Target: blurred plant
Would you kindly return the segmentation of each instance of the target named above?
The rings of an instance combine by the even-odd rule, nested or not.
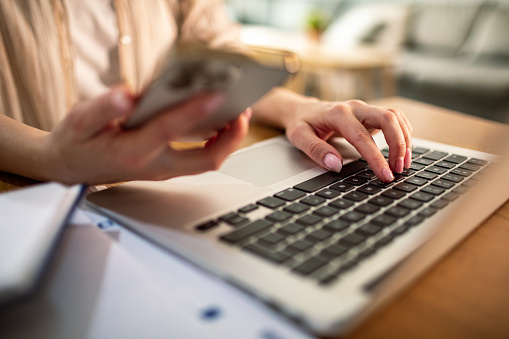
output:
[[[319,41],[323,32],[325,31],[329,23],[328,17],[324,13],[324,12],[318,9],[312,9],[309,13],[306,19],[306,28],[312,40]]]

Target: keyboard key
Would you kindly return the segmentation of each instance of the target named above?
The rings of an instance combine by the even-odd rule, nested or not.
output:
[[[341,218],[339,219],[354,223],[365,218],[366,214],[355,211],[351,211],[341,216]]]
[[[394,189],[409,193],[412,192],[418,188],[419,187],[410,183],[402,182],[404,183],[398,183],[398,184],[394,186]]]
[[[355,161],[342,166],[341,173],[331,172],[326,172],[319,176],[315,177],[295,186],[294,187],[303,191],[310,193],[327,186],[348,176],[355,173],[368,167],[367,163],[362,161]]]
[[[251,244],[243,248],[244,249],[261,257],[275,263],[281,263],[289,259],[291,257],[290,256],[284,253],[280,252],[272,252],[253,244]]]
[[[426,171],[421,171],[423,172],[420,172],[415,175],[416,177],[428,180],[432,180],[438,177],[438,175],[439,174]]]
[[[330,199],[335,198],[341,194],[339,191],[327,188],[326,188],[316,193],[316,195],[326,199]]]
[[[233,226],[236,226],[245,223],[249,221],[249,219],[234,212],[232,212],[220,217],[219,220],[223,221]]]
[[[473,174],[473,172],[468,170],[459,168],[455,168],[449,172],[450,174],[461,175],[459,176],[467,177]]]
[[[337,190],[341,192],[346,192],[351,190],[355,188],[355,186],[354,185],[343,182],[339,182],[330,186],[331,189]]]
[[[487,162],[489,161],[473,158],[472,158],[467,161],[467,163],[468,163],[480,166],[484,166],[489,163]]]
[[[259,206],[254,204],[249,204],[239,209],[238,212],[245,214],[246,214],[259,208]]]
[[[436,166],[433,166],[426,168],[426,171],[438,174],[442,174],[448,171],[446,170],[448,169],[441,167]]]
[[[338,213],[339,212],[338,209],[331,207],[327,206],[323,206],[313,211],[313,213],[322,217],[329,217]]]
[[[195,227],[195,229],[201,232],[204,232],[212,229],[218,226],[220,224],[217,222],[212,220],[204,223],[200,224]]]
[[[326,261],[315,257],[311,257],[305,261],[294,268],[293,271],[303,275],[308,275],[323,266],[327,263]]]
[[[361,187],[356,191],[361,192],[367,194],[371,194],[369,195],[375,194],[381,191],[381,188],[377,187],[378,186],[370,185],[369,184]]]
[[[294,223],[290,223],[286,225],[277,230],[277,232],[286,235],[293,235],[298,233],[305,229],[304,228],[304,227],[300,225]]]
[[[423,158],[425,158],[433,160],[439,160],[445,157],[449,153],[438,151],[434,151],[429,153],[428,153],[424,155],[423,154]]]
[[[430,206],[437,209],[441,209],[445,207],[449,204],[449,202],[443,199],[439,199],[439,200],[434,201]]]
[[[443,160],[447,161],[452,162],[456,164],[458,164],[463,162],[468,159],[467,158],[467,157],[454,154],[452,155]]]
[[[350,223],[346,221],[338,219],[324,225],[323,227],[328,230],[335,232],[339,232],[344,230],[348,228],[350,225]]]
[[[417,200],[423,202],[428,202],[434,198],[434,195],[428,193],[422,192],[416,192],[409,197],[412,199]]]
[[[406,199],[402,201],[396,206],[398,206],[412,210],[418,209],[418,208],[422,206],[423,203],[421,201],[410,199]]]
[[[456,165],[457,164],[452,162],[446,161],[440,161],[435,164],[435,166],[442,167],[447,169],[451,169],[455,167]]]
[[[361,192],[353,191],[354,192],[347,193],[344,197],[344,198],[357,202],[367,199],[369,196],[366,194]]]
[[[356,230],[356,233],[359,232],[366,235],[370,236],[375,234],[381,231],[382,229],[383,228],[378,225],[372,224],[373,223],[370,223],[363,225]]]
[[[394,202],[394,200],[390,198],[382,196],[378,196],[369,200],[370,203],[383,207],[389,205]]]
[[[266,220],[257,220],[252,223],[235,230],[227,234],[220,237],[220,239],[226,242],[234,244],[244,239],[261,231],[265,230],[269,228],[274,224]]]
[[[419,171],[426,167],[425,165],[414,163],[416,162],[412,162],[411,167],[410,165],[410,169],[415,171]]]
[[[292,217],[292,214],[282,211],[276,211],[266,216],[267,219],[274,222],[281,222],[288,219]]]
[[[357,174],[357,176],[371,180],[376,178],[376,176],[374,172],[370,169],[367,169]]]
[[[336,244],[334,244],[324,249],[322,252],[322,253],[326,252],[325,253],[333,258],[335,258],[339,257],[344,254],[348,251],[348,248],[347,247]]]
[[[396,222],[397,219],[389,215],[383,214],[382,214],[371,220],[373,221],[370,222],[383,226],[388,226],[395,222]]]
[[[423,158],[419,158],[412,161],[415,163],[420,164],[426,166],[430,165],[430,164],[434,163],[434,160]]]
[[[265,243],[270,245],[274,245],[285,239],[285,237],[280,234],[274,233],[270,233],[264,236],[259,239],[260,242]]]
[[[443,179],[437,179],[430,184],[436,186],[446,189],[449,189],[455,186],[455,183],[452,181],[447,180]]]
[[[421,191],[422,192],[431,194],[436,195],[440,195],[444,193],[445,191],[446,190],[440,187],[434,186],[429,185],[429,186],[424,187]]]
[[[449,173],[445,174],[440,178],[447,180],[457,183],[462,182],[460,181],[464,180],[464,177],[462,176]]]
[[[268,208],[274,209],[284,205],[287,203],[283,200],[275,197],[268,197],[266,198],[261,200],[257,202],[260,205],[264,206]]]
[[[352,201],[341,198],[339,198],[329,203],[329,207],[330,206],[341,209],[345,209],[350,207],[354,204]]]
[[[368,179],[358,176],[351,176],[351,177],[344,179],[343,182],[348,183],[353,185],[358,186],[365,184],[368,180]]]
[[[394,217],[400,218],[398,217],[403,217],[410,213],[410,210],[406,208],[404,208],[400,206],[394,206],[387,210],[385,213]]]
[[[424,208],[424,209],[418,213],[418,216],[424,217],[425,218],[430,217],[435,214],[438,210],[436,208],[432,207],[431,207]]]
[[[417,154],[421,154],[429,152],[430,150],[426,148],[420,147],[416,147],[412,149],[412,153]]]
[[[459,194],[454,192],[449,192],[451,193],[448,193],[441,198],[445,200],[446,201],[451,202],[455,200],[460,196]]]
[[[320,218],[314,215],[306,215],[296,220],[296,222],[302,225],[307,226],[311,226],[316,224],[323,218]]]
[[[308,210],[309,208],[309,206],[301,203],[295,203],[284,207],[284,209],[283,210],[290,213],[295,214],[300,214]]]
[[[466,163],[461,165],[460,164],[459,168],[471,171],[476,171],[480,169],[482,167],[480,166],[468,163]]]
[[[428,182],[428,180],[422,178],[416,177],[411,177],[407,179],[406,178],[405,183],[407,183],[412,184],[417,186],[421,186],[427,184]]]
[[[354,233],[350,233],[338,241],[338,244],[346,247],[351,248],[360,244],[366,240],[366,236],[364,236],[360,234]]]
[[[316,196],[308,196],[308,197],[302,199],[300,202],[310,206],[317,206],[325,202],[326,201],[324,198]]]
[[[355,208],[355,211],[360,212],[366,214],[371,214],[377,212],[380,208],[379,206],[368,203],[365,203]]]
[[[404,169],[402,173],[400,174],[407,177],[408,176],[409,176],[413,175],[416,171],[412,169]]]
[[[284,200],[289,201],[293,201],[302,197],[305,196],[305,193],[300,190],[299,190],[292,188],[290,188],[276,194],[274,195],[277,197]]]
[[[326,230],[321,229],[317,229],[319,230],[316,230],[307,235],[306,238],[310,238],[320,241],[322,241],[330,237],[331,237],[332,233]]]
[[[406,194],[405,192],[398,190],[394,189],[390,189],[380,194],[383,196],[394,199],[399,199],[405,196]]]
[[[405,225],[409,226],[410,227],[416,226],[422,223],[425,219],[424,217],[420,216],[415,216],[406,221]]]
[[[299,241],[296,241],[289,246],[290,247],[293,249],[294,249],[300,253],[305,251],[312,247],[312,244],[306,241],[302,240],[297,240]]]

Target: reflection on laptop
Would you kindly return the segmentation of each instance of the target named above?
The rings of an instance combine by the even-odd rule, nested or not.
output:
[[[418,139],[414,139],[413,163],[411,168],[396,176],[396,180],[388,184],[378,180],[363,159],[355,160],[345,165],[341,173],[325,172],[296,150],[281,136],[240,151],[229,157],[221,170],[192,177],[175,178],[164,182],[133,182],[90,195],[87,200],[101,211],[159,245],[210,271],[265,302],[316,333],[334,334],[346,331],[359,321],[366,313],[396,291],[385,283],[396,267],[425,246],[427,241],[448,228],[450,215],[456,213],[469,200],[477,198],[474,187],[483,185],[485,174],[495,156],[484,153]],[[434,259],[457,242],[509,197],[509,187],[494,194],[489,204],[455,231],[441,248],[428,257]],[[338,141],[337,146],[342,154],[358,159],[358,153],[348,144]],[[432,260],[421,260],[406,277],[414,276],[430,265]],[[384,155],[388,156],[382,136],[378,135],[376,140]]]

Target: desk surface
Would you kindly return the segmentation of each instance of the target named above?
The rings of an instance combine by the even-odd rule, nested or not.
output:
[[[416,282],[391,302],[374,314],[350,335],[351,338],[504,338],[509,338],[509,267],[507,263],[509,252],[509,201],[471,235]],[[403,110],[410,119],[414,127],[414,136],[440,142],[497,154],[501,151],[499,145],[495,140],[509,136],[509,126],[461,114],[456,112],[409,100],[395,97],[375,101],[379,105]],[[281,133],[277,130],[253,124],[250,133],[240,146],[243,147]],[[0,191],[34,183],[34,181],[0,172]]]

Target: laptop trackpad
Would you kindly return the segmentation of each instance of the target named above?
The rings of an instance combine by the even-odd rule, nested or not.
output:
[[[219,171],[221,173],[252,184],[263,187],[268,186],[318,166],[302,152],[298,150],[285,140],[280,140],[276,139],[266,143],[250,148],[243,152],[239,152],[229,157],[224,163]]]

